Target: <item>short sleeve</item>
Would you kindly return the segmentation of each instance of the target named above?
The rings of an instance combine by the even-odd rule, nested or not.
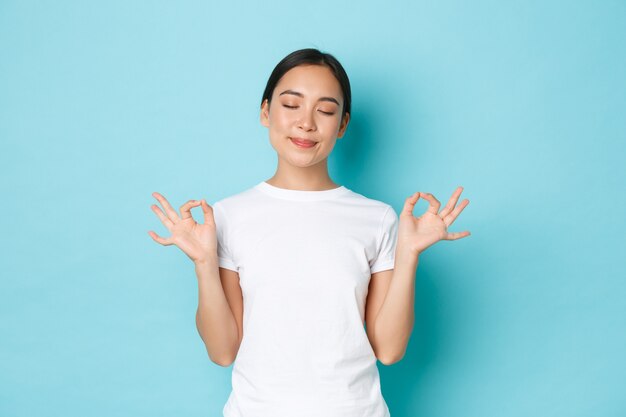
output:
[[[371,274],[378,272],[394,268],[395,260],[395,252],[397,243],[398,223],[398,217],[393,208],[394,207],[389,206],[383,217],[383,218],[377,243],[377,254],[375,258],[370,261]]]
[[[216,231],[218,247],[217,249],[218,261],[220,267],[232,270],[237,272],[238,268],[233,258],[231,248],[230,250],[229,229],[226,217],[221,204],[218,202],[213,204],[213,213],[216,226]]]

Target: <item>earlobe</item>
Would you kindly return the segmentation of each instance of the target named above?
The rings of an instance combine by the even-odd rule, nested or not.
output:
[[[342,138],[345,133],[348,124],[350,119],[350,114],[348,113],[347,112],[340,126],[340,127],[337,138]]]
[[[267,100],[261,105],[260,121],[263,126],[268,127],[269,125],[269,113],[267,104],[268,104]]]

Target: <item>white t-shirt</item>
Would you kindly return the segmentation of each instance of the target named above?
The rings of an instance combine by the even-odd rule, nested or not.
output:
[[[393,269],[397,235],[398,216],[390,205],[363,196],[343,186],[323,191],[292,190],[276,187],[264,181],[246,190],[212,204],[217,231],[219,266],[238,272],[243,295],[243,338],[232,369],[232,390],[223,410],[224,417],[389,417],[390,413],[381,392],[377,361],[364,327],[365,305],[371,273]]]

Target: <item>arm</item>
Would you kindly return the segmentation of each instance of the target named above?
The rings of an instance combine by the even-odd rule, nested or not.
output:
[[[400,217],[394,269],[372,274],[366,309],[367,334],[374,351],[381,362],[388,365],[399,361],[404,356],[414,323],[415,276],[420,254],[428,247],[440,240],[456,240],[470,235],[469,231],[450,233],[446,229],[469,203],[467,199],[463,200],[460,205],[455,206],[463,188],[458,186],[445,208],[439,213],[440,203],[432,194],[418,192],[407,198]],[[420,196],[430,203],[428,211],[418,218],[412,216],[413,209]]]
[[[196,316],[196,325],[199,333],[205,345],[210,358],[215,363],[221,366],[229,366],[234,360],[241,341],[239,327],[225,294],[220,278],[217,257],[206,262],[194,263],[198,282],[198,306]]]
[[[377,358],[386,365],[395,363],[402,359],[407,348],[409,339],[413,329],[414,321],[415,275],[418,263],[418,257],[398,246],[396,252],[394,269],[380,272],[373,274],[368,295],[366,318],[367,326],[367,334]]]
[[[242,337],[243,300],[237,272],[219,268],[216,224],[212,207],[207,204],[205,200],[190,200],[180,207],[180,216],[160,192],[151,194],[162,204],[163,209],[155,205],[150,206],[163,224],[173,234],[167,238],[162,237],[152,231],[147,232],[155,242],[165,246],[176,245],[194,262],[198,282],[199,298],[196,316],[196,325],[211,360],[222,366],[228,366],[235,359]],[[201,206],[204,214],[204,224],[197,223],[191,214],[191,208]]]

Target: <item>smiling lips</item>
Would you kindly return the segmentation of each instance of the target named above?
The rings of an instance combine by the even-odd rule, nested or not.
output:
[[[299,138],[290,138],[293,143],[297,145],[296,146],[304,148],[310,148],[314,146],[317,142],[305,139]]]

